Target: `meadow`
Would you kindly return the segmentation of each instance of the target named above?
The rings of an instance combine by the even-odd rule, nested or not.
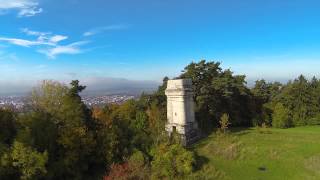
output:
[[[233,129],[226,135],[218,135],[214,133],[193,146],[201,161],[201,165],[198,170],[194,173],[191,179],[231,179],[258,180],[270,179],[274,180],[278,179],[281,180],[288,179],[292,180],[311,179],[320,179],[320,126],[306,126],[286,129],[264,128],[239,128]]]

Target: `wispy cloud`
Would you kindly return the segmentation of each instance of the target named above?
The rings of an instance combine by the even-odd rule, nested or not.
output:
[[[100,27],[94,28],[90,30],[83,33],[83,36],[90,36],[95,35],[101,33],[105,32],[103,31],[119,30],[127,29],[130,26],[122,24],[117,24],[119,25],[112,25]]]
[[[26,34],[32,36],[45,36],[51,34],[51,32],[44,32],[34,31],[27,28],[22,28],[21,31]]]
[[[38,37],[37,40],[38,41],[42,42],[47,41],[48,43],[55,44],[61,41],[68,39],[68,36],[60,35],[52,35],[52,33],[50,32],[42,32],[29,30],[28,28],[23,28],[21,31],[26,34],[32,36],[36,36]]]
[[[83,52],[83,50],[79,47],[87,43],[89,42],[87,41],[80,41],[76,42],[66,45],[61,45],[60,42],[65,40],[68,39],[68,36],[60,35],[55,35],[50,32],[42,32],[29,30],[28,28],[25,28],[21,30],[22,32],[29,36],[35,36],[36,38],[35,40],[31,40],[15,38],[1,37],[0,36],[0,41],[2,41],[15,45],[29,48],[34,46],[38,48],[37,52],[44,54],[48,57],[52,59],[61,54],[78,54]]]
[[[62,46],[56,46],[52,48],[42,49],[38,51],[38,52],[42,53],[46,55],[50,58],[53,59],[55,59],[57,55],[64,54],[78,54],[83,52],[82,48],[81,50],[80,47],[80,46],[85,44],[89,42],[85,41],[80,41],[68,45]]]
[[[61,41],[65,40],[69,37],[61,35],[60,35],[55,35],[53,36],[48,40],[53,43],[57,43]]]
[[[48,42],[40,41],[38,40],[34,41],[22,39],[12,38],[0,37],[0,41],[5,41],[11,44],[17,45],[19,46],[28,47],[40,45],[49,45],[53,46],[55,44]]]
[[[34,16],[42,12],[43,10],[43,9],[39,7],[39,4],[37,0],[0,0],[0,12],[3,12],[1,14],[5,14],[5,12],[7,12],[11,10],[17,10],[18,12],[18,17],[29,17]]]

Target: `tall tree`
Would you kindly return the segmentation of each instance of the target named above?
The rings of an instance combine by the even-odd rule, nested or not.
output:
[[[233,75],[233,72],[228,69],[223,71],[219,62],[207,62],[203,60],[197,63],[192,63],[188,65],[180,76],[180,78],[188,78],[192,79],[194,87],[194,97],[196,105],[196,117],[202,130],[207,131],[219,124],[218,123],[219,119],[224,112],[230,115],[231,123],[233,126],[242,125],[250,125],[252,116],[251,99],[251,92],[246,86],[245,76],[239,75]]]

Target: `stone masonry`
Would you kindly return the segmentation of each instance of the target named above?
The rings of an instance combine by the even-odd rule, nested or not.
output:
[[[194,108],[193,93],[192,83],[191,79],[179,79],[177,80],[169,80],[167,84],[167,88],[165,93],[167,97],[167,118],[166,131],[171,135],[174,131],[181,135],[182,141],[184,145],[192,144],[198,137],[198,129],[197,124],[195,120]]]

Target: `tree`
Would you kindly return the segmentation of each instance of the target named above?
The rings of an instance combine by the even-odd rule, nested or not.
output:
[[[317,82],[314,78],[311,83],[301,74],[298,78],[293,81],[289,81],[283,88],[280,94],[273,100],[275,102],[272,104],[280,103],[284,105],[288,109],[290,117],[292,117],[292,122],[294,126],[304,125],[308,124],[308,121],[313,118],[316,117],[319,112],[319,107],[320,103],[319,98],[320,97],[317,93]]]
[[[148,165],[146,164],[144,156],[142,152],[136,150],[126,162],[119,164],[112,164],[108,175],[104,177],[104,180],[135,180],[137,179],[142,180],[146,180],[150,179],[150,169]]]
[[[0,130],[1,128],[0,135],[0,144],[2,143],[8,145],[9,145],[12,143],[15,136],[17,132],[17,124],[15,116],[15,113],[10,110],[4,110],[0,109]],[[1,151],[0,153],[1,155]]]
[[[229,119],[229,115],[224,113],[221,117],[220,122],[219,120],[220,126],[220,130],[225,134],[227,129],[228,129],[229,124],[230,126]]]
[[[196,114],[196,118],[201,129],[206,132],[210,132],[218,123],[220,118],[223,113],[228,113],[231,118],[231,122],[233,126],[242,125],[250,125],[253,114],[252,107],[252,96],[250,90],[246,86],[245,76],[239,75],[233,75],[233,73],[230,69],[223,70],[220,66],[220,62],[207,62],[203,60],[197,63],[192,63],[188,65],[180,76],[180,78],[188,78],[192,79],[194,87],[195,110]]]
[[[274,109],[274,111],[272,117],[272,123],[273,127],[282,128],[287,128],[292,126],[292,124],[291,120],[289,116],[289,112],[287,108],[284,107],[281,103],[277,103]]]
[[[152,174],[152,178],[155,179],[170,179],[187,177],[189,175],[193,172],[193,167],[195,163],[195,157],[193,153],[193,152],[187,150],[179,144],[174,144],[162,143],[154,149],[152,154],[153,156],[153,161],[151,162],[152,170],[151,168]]]
[[[148,119],[150,134],[153,141],[153,144],[158,144],[162,141],[164,137],[163,138],[164,134],[166,137],[165,129],[166,115],[166,110],[162,109],[164,108],[159,108],[159,107],[156,102],[152,102],[152,103],[148,109],[147,110]]]
[[[252,122],[252,125],[259,126],[263,125],[261,124],[271,125],[272,117],[272,107],[273,106],[269,103],[273,101],[273,99],[281,93],[281,88],[282,84],[277,82],[272,83],[268,83],[264,80],[263,79],[255,82],[255,86],[251,89],[251,91],[253,95],[253,99],[254,103],[253,108],[255,112],[255,115]]]
[[[4,155],[1,160],[1,165],[10,168],[10,167],[16,169],[18,173],[19,172],[20,175],[20,179],[26,180],[37,179],[41,179],[47,172],[46,167],[45,167],[48,160],[48,156],[47,152],[40,153],[38,152],[34,149],[25,145],[22,143],[15,141],[12,147],[10,152]]]
[[[32,144],[36,148],[40,150],[47,149],[49,156],[48,173],[46,177],[49,179],[59,179],[64,178],[75,179],[79,179],[87,177],[93,178],[102,174],[101,169],[105,164],[101,158],[95,156],[97,149],[95,134],[96,134],[95,123],[91,116],[91,112],[83,103],[79,94],[86,87],[79,85],[79,81],[72,81],[70,88],[63,84],[52,81],[45,81],[37,88],[35,88],[32,94],[30,106],[31,112],[30,118],[26,117],[27,119],[31,119],[29,123],[24,123],[22,128],[26,137],[26,143]],[[44,129],[46,129],[48,134],[43,137],[40,136]],[[45,126],[46,123],[48,127]]]

